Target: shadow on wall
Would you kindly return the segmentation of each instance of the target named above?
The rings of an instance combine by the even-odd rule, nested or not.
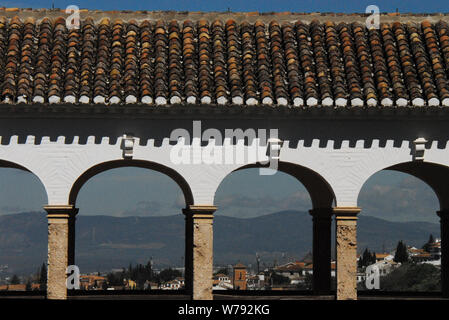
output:
[[[149,140],[153,140],[156,148],[167,142],[174,129],[184,129],[189,132],[190,137],[194,136],[194,121],[200,121],[199,136],[207,129],[216,129],[222,137],[226,136],[226,129],[234,130],[240,128],[245,134],[247,129],[254,129],[257,135],[259,129],[266,132],[269,136],[269,129],[277,129],[279,138],[284,141],[289,141],[289,148],[296,148],[300,140],[306,148],[318,142],[321,149],[333,143],[333,149],[340,149],[344,140],[351,147],[355,147],[357,142],[362,142],[364,148],[369,148],[377,140],[380,147],[384,147],[388,142],[399,148],[405,140],[410,143],[419,137],[425,137],[428,142],[425,147],[430,147],[432,141],[436,141],[438,148],[445,148],[449,138],[446,122],[441,120],[447,116],[435,117],[403,117],[399,116],[387,117],[359,116],[355,117],[330,116],[323,113],[323,117],[309,116],[300,117],[294,116],[282,118],[268,115],[262,118],[256,114],[250,118],[247,114],[237,117],[228,117],[214,118],[210,116],[198,115],[181,116],[175,113],[164,117],[140,118],[138,114],[133,117],[128,116],[118,117],[106,116],[102,118],[85,116],[52,118],[33,118],[17,117],[13,119],[2,117],[0,121],[0,127],[1,145],[10,145],[11,138],[16,135],[19,144],[26,143],[29,136],[34,136],[34,141],[29,139],[28,143],[40,144],[43,137],[47,137],[51,141],[57,141],[58,137],[63,137],[66,144],[70,144],[77,140],[79,144],[86,144],[90,136],[95,144],[100,144],[103,138],[108,138],[108,144],[116,144],[117,138],[125,134],[130,134],[140,139],[140,145],[146,145]],[[245,145],[251,144],[253,137],[247,136],[244,140]],[[216,145],[221,145],[223,141],[216,141]],[[202,145],[207,145],[208,141],[203,141]]]

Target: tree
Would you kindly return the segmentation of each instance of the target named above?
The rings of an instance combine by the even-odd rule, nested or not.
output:
[[[430,245],[434,243],[434,239],[432,234],[430,234],[429,239],[427,242],[427,243],[424,244],[422,248],[423,249],[427,252],[431,251],[430,250]]]
[[[300,283],[299,282],[296,286],[297,289],[302,290],[310,290],[312,289],[313,281],[313,276],[312,274],[307,272],[304,278],[304,282]]]
[[[136,289],[144,289],[145,283],[155,280],[156,276],[153,270],[151,260],[146,265],[138,264],[134,267],[131,263],[126,271],[124,267],[122,272],[118,273],[107,273],[107,280],[109,285],[119,286],[123,284],[124,279],[132,280],[136,282]],[[173,279],[177,277],[182,275],[178,270],[176,275]]]
[[[437,291],[441,291],[441,271],[436,267],[429,264],[408,264],[410,263],[401,265],[401,266],[385,276],[382,277],[380,282],[381,290],[390,291],[418,291],[422,292]]]
[[[124,272],[112,273],[112,272],[107,274],[107,281],[109,285],[114,286],[119,286],[123,285],[124,275],[125,272],[123,271]]]
[[[277,285],[290,284],[290,280],[289,278],[282,275],[278,274],[274,272],[273,271],[271,275],[272,283],[273,285]]]
[[[12,284],[20,284],[20,280],[18,276],[15,274],[14,274],[10,282]]]
[[[216,274],[220,274],[229,275],[228,269],[226,268],[222,268],[218,270],[215,274],[216,276]]]
[[[366,248],[363,253],[360,257],[358,263],[358,267],[361,268],[366,267],[376,262],[376,256],[374,252],[371,253],[368,248]]]
[[[47,264],[43,263],[40,270],[39,275],[39,281],[40,287],[39,285],[40,290],[45,291],[46,291],[47,287],[47,270],[46,265]]]
[[[180,271],[169,268],[163,270],[159,273],[159,277],[162,282],[167,282],[175,279],[175,278],[183,276],[182,275],[182,273]]]
[[[408,252],[407,249],[406,245],[402,240],[398,242],[398,243],[395,254],[394,259],[395,262],[402,263],[408,262],[409,258]]]
[[[32,289],[32,287],[30,279],[28,279],[26,283],[26,287],[25,290],[27,291],[31,291]]]

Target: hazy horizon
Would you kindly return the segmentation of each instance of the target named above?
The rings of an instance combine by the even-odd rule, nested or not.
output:
[[[181,190],[176,183],[167,176],[157,172],[140,168],[121,168],[107,171],[94,176],[81,188],[76,205],[79,209],[79,215],[103,215],[119,217],[140,216],[166,216],[180,214],[185,205]],[[307,212],[312,206],[309,194],[298,180],[284,173],[278,173],[273,176],[258,176],[258,169],[247,169],[230,174],[217,189],[215,203],[218,208],[216,215],[249,218],[286,210],[293,210]],[[359,205],[362,209],[361,214],[380,218],[390,221],[422,221],[438,223],[439,219],[436,214],[439,205],[437,198],[431,188],[421,181],[409,175],[392,171],[381,171],[370,178],[362,188],[359,198]],[[41,212],[48,201],[40,180],[31,173],[9,168],[0,168],[0,187],[3,191],[0,195],[0,215],[32,211]]]

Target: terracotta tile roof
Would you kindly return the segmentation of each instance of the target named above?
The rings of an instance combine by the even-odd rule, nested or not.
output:
[[[219,273],[214,276],[216,277],[218,278],[219,277],[228,277],[228,276],[222,273]]]
[[[391,255],[388,253],[375,253],[376,259],[383,259]]]
[[[281,272],[298,272],[302,271],[305,267],[305,263],[296,261],[297,262],[290,262],[284,265],[278,266],[275,269],[276,271]]]
[[[415,255],[411,258],[427,258],[431,257],[431,254],[429,253],[420,253]]]
[[[0,100],[5,103],[49,103],[174,105],[181,104],[256,105],[306,107],[325,106],[348,107],[379,106],[449,106],[449,26],[445,19],[418,20],[412,15],[408,22],[393,16],[377,30],[366,28],[359,16],[345,15],[338,21],[335,14],[308,14],[277,13],[267,17],[260,13],[225,15],[192,13],[182,20],[176,19],[181,13],[152,14],[151,19],[145,19],[145,13],[135,12],[139,19],[121,19],[117,13],[102,13],[95,19],[84,16],[79,29],[67,30],[65,17],[52,15],[37,18],[32,15],[10,16],[17,11],[4,9],[5,17],[0,17]]]
[[[238,263],[232,267],[235,269],[246,269],[246,266],[241,263]]]

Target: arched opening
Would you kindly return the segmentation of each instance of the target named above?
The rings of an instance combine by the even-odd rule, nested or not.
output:
[[[8,161],[0,161],[0,283],[0,293],[9,295],[26,291],[30,294],[44,295],[46,283],[47,247],[47,220],[43,207],[47,202],[47,196],[45,188],[39,178],[26,168]]]
[[[181,189],[184,195],[186,205],[193,204],[193,196],[189,186],[185,179],[178,173],[174,170],[163,165],[153,162],[137,160],[118,160],[116,161],[110,161],[96,165],[84,172],[76,181],[72,187],[69,197],[69,203],[75,205],[78,194],[82,186],[92,177],[100,173],[111,169],[129,167],[144,168],[156,171],[166,175],[175,181]]]
[[[414,294],[438,294],[441,290],[441,250],[440,219],[436,213],[443,205],[445,197],[440,186],[441,178],[447,177],[447,169],[436,164],[414,162],[399,164],[376,173],[365,182],[359,194],[358,203],[362,210],[359,215],[357,236],[358,254],[358,290],[360,294],[386,294],[396,292]]]
[[[113,290],[117,293],[132,290],[144,291],[150,293],[178,289],[176,294],[182,293],[184,286],[185,225],[182,209],[192,202],[192,195],[184,179],[175,172],[157,165],[140,161],[120,161],[97,166],[87,171],[75,183],[69,199],[79,209],[76,220],[75,253],[75,264],[79,267],[81,275],[81,287],[86,295],[101,290]]]
[[[313,254],[313,225],[312,218],[308,211],[313,208],[331,208],[334,197],[333,193],[326,181],[316,173],[306,168],[282,162],[274,175],[260,175],[258,166],[246,166],[229,174],[221,183],[215,194],[215,203],[218,208],[214,216],[214,294],[225,294],[229,292],[238,295],[242,290],[251,291],[255,294],[269,294],[275,290],[286,290],[297,293],[299,291],[312,291]]]

